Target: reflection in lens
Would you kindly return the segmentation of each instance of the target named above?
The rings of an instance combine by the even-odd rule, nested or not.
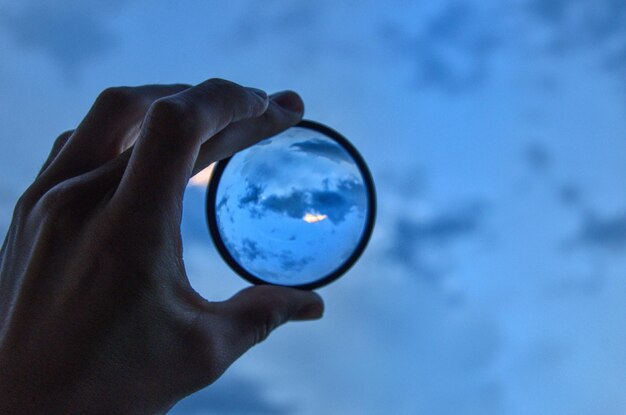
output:
[[[266,140],[235,155],[227,164],[220,178],[215,197],[215,219],[220,238],[229,254],[247,272],[267,283],[292,286],[311,284],[335,272],[351,257],[362,238],[368,219],[368,189],[360,169],[348,151],[335,141],[317,131],[301,127],[294,127],[277,136]]]

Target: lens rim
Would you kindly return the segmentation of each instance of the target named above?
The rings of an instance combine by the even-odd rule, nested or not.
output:
[[[313,290],[329,284],[343,275],[354,265],[364,252],[371,238],[375,224],[377,210],[375,185],[369,169],[364,159],[353,144],[341,134],[326,125],[310,120],[303,120],[294,126],[312,130],[322,134],[335,141],[350,154],[359,169],[367,190],[368,209],[365,226],[359,241],[353,252],[343,264],[330,273],[310,283],[294,285],[286,285],[273,283],[263,280],[244,268],[231,254],[224,243],[217,224],[216,213],[216,198],[220,180],[222,175],[233,156],[227,158],[217,162],[212,173],[207,187],[205,213],[210,235],[217,250],[222,258],[238,275],[254,285],[271,285],[282,286],[306,290]]]

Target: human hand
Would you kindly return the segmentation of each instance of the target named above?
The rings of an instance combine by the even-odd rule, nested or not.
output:
[[[303,103],[293,91],[267,97],[265,93],[221,80],[210,80],[196,86],[178,85],[154,85],[131,88],[115,88],[104,91],[76,130],[61,134],[36,180],[19,200],[0,257],[0,414],[75,413],[163,413],[182,398],[216,380],[232,362],[285,321],[321,318],[324,304],[317,294],[284,287],[258,286],[245,289],[226,302],[208,302],[189,285],[182,258],[181,221],[183,192],[191,176],[210,164],[295,124],[302,118]]]

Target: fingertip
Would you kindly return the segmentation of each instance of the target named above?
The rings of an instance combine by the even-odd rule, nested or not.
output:
[[[302,99],[296,92],[289,90],[285,90],[272,95],[271,97],[272,101],[278,105],[283,109],[290,112],[302,115],[304,112],[305,107]]]
[[[260,315],[271,314],[278,310],[283,317],[281,321],[315,320],[321,318],[324,312],[324,302],[318,294],[312,291],[307,291],[289,287],[269,285],[258,285],[244,289],[225,302],[235,309],[253,311],[252,313],[244,313],[248,315],[252,314],[258,316]]]
[[[320,295],[313,291],[308,291],[292,288],[290,289],[297,294],[294,295],[299,298],[298,299],[299,306],[293,314],[289,318],[290,321],[316,320],[322,318],[325,307],[324,302]]]
[[[304,304],[290,319],[292,321],[304,321],[317,320],[322,318],[324,313],[325,306],[323,301],[320,296],[316,296],[316,298],[311,301]]]

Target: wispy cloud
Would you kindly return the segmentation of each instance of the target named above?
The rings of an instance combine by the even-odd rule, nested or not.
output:
[[[590,1],[568,0],[531,0],[526,4],[529,15],[534,18],[537,25],[547,30],[547,38],[546,49],[555,54],[566,54],[589,49],[599,60],[599,66],[621,77],[626,73],[626,12],[626,2],[619,0],[602,0]]]
[[[389,256],[427,280],[434,281],[438,280],[445,271],[446,260],[441,261],[447,250],[451,245],[470,237],[480,231],[485,211],[485,204],[475,203],[464,207],[460,207],[432,217],[423,219],[417,219],[406,216],[398,216],[393,227],[393,241],[388,251]]]
[[[568,0],[530,0],[527,4],[528,10],[530,14],[552,29],[552,35],[553,45],[560,50],[591,46],[596,47],[598,42],[610,40],[619,34],[624,33],[626,29],[624,22],[626,18],[626,3],[619,0],[600,0],[590,1]]]
[[[309,140],[292,144],[290,147],[302,152],[303,152],[326,158],[337,163],[343,161],[350,163],[354,162],[349,156],[346,151],[339,146],[326,140],[314,139]]]
[[[450,93],[458,93],[473,89],[481,85],[487,79],[491,59],[497,50],[499,42],[494,23],[488,15],[484,14],[477,3],[461,0],[454,0],[446,3],[431,19],[426,22],[425,29],[414,35],[395,27],[388,27],[384,33],[391,45],[414,64],[417,83],[421,87],[438,89]]]
[[[62,70],[70,77],[74,76],[84,63],[105,53],[112,49],[116,42],[116,37],[109,25],[109,20],[112,14],[124,4],[127,0],[116,0],[108,2],[86,1],[73,1],[55,2],[40,0],[31,0],[17,3],[11,7],[6,7],[0,10],[0,20],[5,31],[19,44],[27,49],[41,52],[47,55],[61,66]]]
[[[613,215],[602,216],[595,214],[588,214],[583,217],[579,231],[574,240],[587,247],[605,250],[610,252],[622,254],[626,249],[626,212]]]
[[[173,415],[247,415],[251,414],[266,415],[280,415],[294,413],[295,406],[274,402],[265,395],[263,384],[259,381],[235,375],[227,374],[211,386],[193,395],[177,404],[169,413]]]
[[[534,142],[528,145],[524,150],[524,156],[525,160],[530,168],[535,172],[539,173],[543,173],[547,171],[551,166],[552,162],[552,157],[546,147],[539,143]]]

